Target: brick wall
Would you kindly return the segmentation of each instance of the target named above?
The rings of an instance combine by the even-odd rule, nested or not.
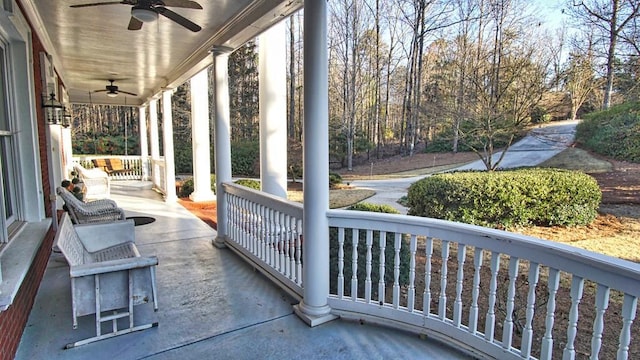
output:
[[[9,360],[14,359],[22,334],[27,322],[29,314],[33,305],[37,291],[47,265],[53,243],[54,233],[51,229],[42,244],[26,276],[12,305],[5,311],[0,313],[0,360]]]

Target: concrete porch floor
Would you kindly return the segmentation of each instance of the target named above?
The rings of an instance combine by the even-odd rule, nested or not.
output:
[[[468,358],[445,345],[394,329],[341,320],[336,320],[311,329],[293,313],[292,305],[296,302],[228,249],[217,249],[210,243],[216,234],[214,230],[179,205],[163,203],[160,195],[143,187],[131,188],[122,185],[112,187],[112,199],[125,209],[127,216],[153,216],[157,221],[136,227],[136,242],[142,255],[156,255],[159,260],[157,274],[159,310],[154,313],[150,304],[138,306],[136,317],[146,321],[159,321],[158,327],[64,350],[64,345],[95,335],[93,316],[80,317],[78,329],[72,330],[71,299],[68,267],[61,254],[52,254],[19,347],[16,359],[182,359],[417,359],[464,359]]]

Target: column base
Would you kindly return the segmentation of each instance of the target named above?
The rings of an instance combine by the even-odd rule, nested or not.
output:
[[[216,238],[212,240],[212,244],[217,248],[226,248],[226,237],[224,236],[216,236]]]
[[[189,195],[189,199],[195,202],[215,201],[217,199],[216,195],[212,192],[208,192],[196,193],[195,192]]]
[[[302,301],[298,304],[293,306],[295,314],[309,326],[314,327],[339,318],[339,316],[330,313],[331,308],[329,306],[325,306],[320,308],[311,308],[307,306]]]

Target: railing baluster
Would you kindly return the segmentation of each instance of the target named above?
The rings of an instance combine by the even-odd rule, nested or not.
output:
[[[283,270],[284,274],[287,278],[291,278],[291,268],[290,264],[291,254],[289,251],[289,234],[291,234],[291,229],[288,223],[288,215],[282,212],[278,212],[278,226],[280,229],[280,242],[283,251],[285,255],[283,260]]]
[[[394,242],[394,273],[393,296],[393,305],[395,309],[398,309],[400,304],[399,300],[400,288],[399,282],[400,268],[400,259],[401,237],[401,233],[395,233]]]
[[[359,234],[359,230],[353,227],[352,232],[352,267],[351,290],[351,296],[353,301],[357,301],[358,289],[358,279],[357,275],[358,265],[358,250]]]
[[[261,221],[259,223],[259,228],[257,238],[257,254],[261,259],[265,259],[266,247],[273,243],[270,238],[269,229],[269,209],[264,206],[260,204],[258,207]]]
[[[596,316],[594,320],[592,337],[591,344],[591,359],[598,359],[602,343],[602,334],[604,330],[604,315],[608,307],[609,303],[610,288],[598,283],[596,297]]]
[[[297,219],[297,224],[296,228],[297,234],[295,241],[296,241],[296,247],[295,251],[296,261],[296,271],[297,275],[296,277],[297,281],[296,284],[300,286],[302,285],[304,281],[302,273],[302,263],[301,261],[302,257],[302,253],[303,229],[302,218]]]
[[[254,202],[249,202],[249,207],[251,211],[249,215],[250,222],[249,224],[250,228],[249,230],[250,236],[249,238],[250,242],[248,250],[253,254],[255,254],[255,243],[257,227],[257,222],[259,215],[257,211],[257,204],[253,203]]]
[[[624,294],[624,299],[622,313],[623,322],[623,326],[620,333],[619,343],[619,347],[617,353],[617,360],[624,360],[628,359],[629,351],[629,347],[631,340],[631,328],[634,320],[636,316],[637,306],[637,297],[628,294]]]
[[[488,307],[485,324],[485,339],[489,342],[493,342],[495,334],[495,310],[497,287],[497,278],[499,269],[500,257],[500,253],[492,252],[490,265],[491,275],[489,294],[488,303]]]
[[[407,305],[409,312],[413,312],[415,309],[415,273],[416,263],[417,241],[417,236],[412,234],[410,240],[410,259],[409,278],[408,297],[408,301]]]
[[[577,328],[579,309],[579,304],[582,298],[584,286],[584,279],[581,277],[573,275],[570,294],[571,298],[571,306],[569,316],[569,321],[567,333],[567,341],[563,353],[563,360],[573,360],[575,357],[575,350],[574,346],[577,333]]]
[[[372,281],[371,277],[372,265],[372,254],[373,234],[373,230],[366,230],[366,247],[365,270],[366,273],[365,278],[365,302],[370,304],[371,300],[371,289]]]
[[[338,270],[337,287],[338,297],[343,300],[344,297],[344,248],[345,232],[343,226],[338,229]]]
[[[508,292],[507,303],[507,309],[503,329],[503,335],[502,344],[503,348],[508,349],[512,346],[513,328],[513,314],[515,302],[516,281],[518,272],[518,267],[519,259],[515,257],[511,257],[509,263],[509,268],[508,272],[509,278]]]
[[[238,224],[239,208],[237,203],[239,198],[236,196],[231,196],[229,204],[232,211],[231,216],[229,216],[230,221],[232,222],[232,226],[229,228],[232,235],[232,240],[238,243],[241,241]]]
[[[528,280],[529,286],[527,299],[526,318],[525,326],[523,332],[521,350],[521,356],[524,358],[529,358],[531,353],[533,337],[533,318],[535,310],[536,293],[536,289],[539,278],[539,264],[530,261]]]
[[[280,250],[278,246],[278,240],[276,227],[277,211],[274,210],[265,206],[265,217],[264,232],[263,241],[266,246],[263,246],[265,252],[270,248],[275,248],[275,251],[271,254],[275,254],[274,260],[274,268],[280,272],[282,271],[281,261],[279,254]]]
[[[431,312],[431,286],[432,264],[433,242],[433,238],[427,236],[425,246],[425,259],[426,257],[425,266],[425,287],[423,297],[423,312],[427,317]]]
[[[273,217],[270,221],[270,235],[273,239],[272,242],[276,248],[278,257],[276,269],[281,273],[285,273],[285,249],[283,245],[282,228],[283,228],[280,219],[281,212],[274,210],[272,212]]]
[[[450,242],[446,240],[442,240],[442,247],[441,251],[442,263],[441,269],[440,290],[439,304],[438,311],[438,315],[440,320],[444,320],[446,317],[446,309],[447,299],[446,290],[447,286],[448,264],[450,246]]]
[[[289,255],[289,263],[290,279],[295,281],[296,277],[295,272],[295,240],[297,232],[295,225],[295,217],[287,215],[287,225],[289,230],[288,233]]]
[[[278,269],[276,263],[276,259],[272,255],[271,250],[274,245],[270,227],[271,227],[271,214],[272,210],[264,205],[260,205],[261,210],[262,214],[261,230],[259,236],[259,256],[276,269]]]
[[[481,269],[483,261],[483,249],[476,247],[474,251],[474,273],[472,293],[472,301],[470,309],[469,318],[469,324],[468,329],[471,334],[476,334],[477,330],[479,310],[478,300],[480,289]]]
[[[462,295],[464,275],[464,266],[466,255],[466,247],[464,244],[458,243],[458,251],[457,255],[458,267],[456,281],[456,297],[454,302],[453,317],[454,326],[460,327],[461,323],[462,313]]]
[[[542,341],[541,354],[540,356],[541,360],[548,360],[552,359],[553,343],[553,331],[555,316],[556,300],[556,296],[559,286],[559,271],[553,268],[549,268],[548,281],[547,280],[548,292],[547,309],[545,321],[545,334]]]
[[[384,304],[385,300],[385,278],[386,266],[385,262],[386,262],[385,254],[386,250],[386,231],[381,231],[379,235],[380,256],[379,259],[379,273],[378,296],[378,301],[380,305]]]

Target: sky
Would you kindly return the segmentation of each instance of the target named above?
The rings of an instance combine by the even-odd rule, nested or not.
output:
[[[566,5],[566,1],[562,0],[532,0],[532,3],[540,8],[541,14],[543,18],[544,25],[550,28],[557,28],[561,26],[563,19],[566,19],[566,15],[562,15],[562,7]]]

